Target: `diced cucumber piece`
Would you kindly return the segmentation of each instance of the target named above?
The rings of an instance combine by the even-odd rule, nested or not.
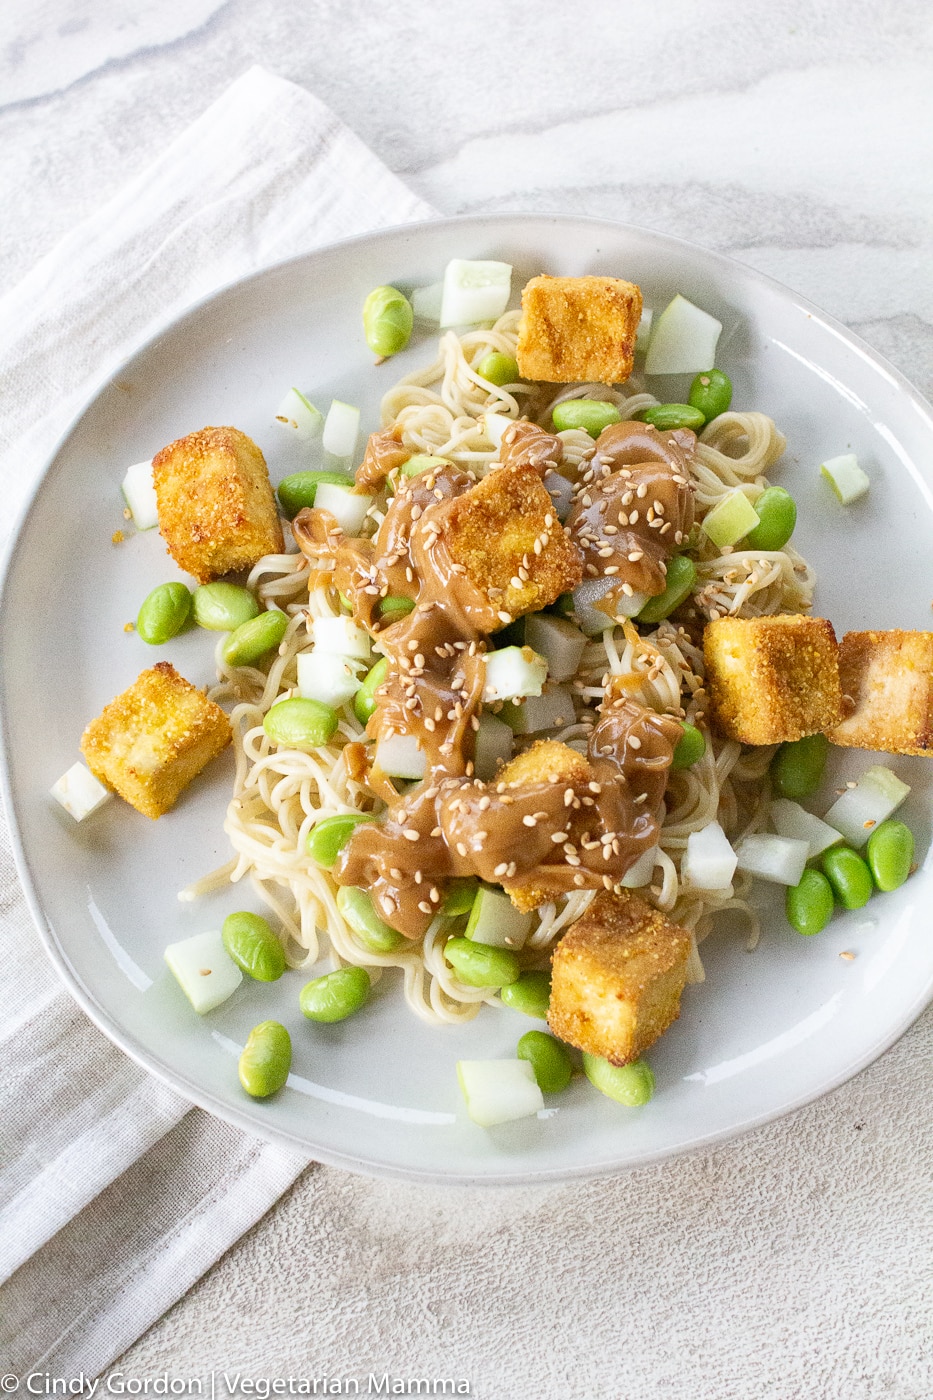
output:
[[[889,769],[881,764],[865,770],[853,788],[847,788],[825,814],[825,822],[840,832],[852,847],[859,849],[866,844],[873,830],[897,810],[909,794],[911,788],[904,783]]]
[[[645,373],[659,375],[688,373],[693,374],[713,368],[722,323],[678,293],[658,318],[651,333],[645,364]]]
[[[636,617],[648,601],[648,595],[639,592],[628,595],[621,590],[618,579],[614,577],[586,578],[573,592],[574,610],[579,626],[587,636],[594,636],[615,626],[615,617]],[[608,614],[595,605],[610,593],[614,594],[612,615]]]
[[[567,619],[550,614],[538,613],[528,615],[525,619],[525,643],[546,659],[549,678],[558,682],[571,679],[577,672],[587,640],[586,636]]]
[[[842,454],[821,464],[820,469],[821,475],[829,481],[836,495],[842,504],[847,505],[867,493],[870,485],[870,478],[859,465],[855,454]]]
[[[324,419],[320,411],[296,388],[291,388],[280,403],[274,421],[292,438],[303,445],[309,445],[321,435]]]
[[[494,261],[451,259],[445,271],[441,306],[440,323],[442,328],[496,320],[506,311],[511,291],[511,264]]]
[[[322,482],[317,488],[315,496],[315,507],[327,510],[337,521],[344,533],[349,536],[358,536],[373,499],[367,495],[356,494],[351,485],[343,486],[328,482]]]
[[[620,883],[624,888],[633,889],[644,888],[651,880],[656,862],[658,848],[656,844],[641,855],[621,879]]]
[[[558,472],[553,470],[549,470],[544,473],[543,483],[552,501],[557,518],[563,523],[569,514],[573,503],[573,485],[569,480]]]
[[[164,959],[196,1012],[203,1014],[217,1007],[230,997],[242,981],[242,973],[225,948],[220,930],[212,930],[169,945],[164,952]]]
[[[379,740],[376,747],[375,763],[387,776],[410,780],[418,780],[425,776],[427,765],[426,755],[414,735],[392,734]]]
[[[524,913],[515,908],[507,894],[489,885],[480,885],[473,903],[469,919],[465,931],[465,936],[473,941],[496,947],[515,949],[522,949],[531,929],[533,918],[532,913]]]
[[[484,426],[485,437],[497,448],[501,446],[502,437],[507,428],[515,421],[506,415],[493,412],[486,412],[480,416]]]
[[[511,646],[487,654],[485,662],[485,680],[482,698],[484,702],[540,695],[547,675],[547,661],[528,646]]]
[[[437,282],[424,287],[414,289],[411,296],[411,302],[415,319],[438,326],[440,319],[444,286],[444,282]]]
[[[744,837],[735,848],[738,869],[769,882],[795,887],[801,880],[809,854],[809,844],[806,840],[784,837],[767,833],[753,833]]]
[[[701,528],[718,548],[735,545],[760,523],[759,516],[741,488],[735,488],[722,498],[703,519]]]
[[[325,451],[339,458],[352,458],[355,453],[358,439],[360,419],[360,409],[337,399],[332,401],[323,425],[322,444]]]
[[[509,701],[503,704],[500,715],[515,735],[529,734],[573,724],[575,720],[575,710],[572,693],[567,687],[546,685],[539,697],[531,696],[518,703]]]
[[[52,797],[77,821],[81,821],[102,806],[113,794],[90,771],[82,762],[76,762],[57,781],[50,790]]]
[[[152,460],[131,465],[128,469],[121,485],[123,495],[137,529],[141,531],[151,529],[158,525],[157,499],[153,479]]]
[[[352,662],[342,655],[324,651],[319,651],[315,648],[312,652],[299,654],[297,661],[298,692],[302,698],[316,700],[333,708],[339,708],[355,696],[362,683],[359,671],[359,663]]]
[[[368,662],[371,654],[371,644],[369,634],[349,617],[343,616],[334,617],[315,617],[312,622],[312,634],[315,650],[320,653],[325,652],[341,655],[349,659]]]
[[[511,758],[514,744],[514,732],[505,721],[489,711],[484,711],[479,717],[479,727],[475,736],[474,765],[475,776],[484,781],[489,781],[494,777],[500,762],[506,762]]]
[[[458,1061],[457,1066],[458,1080],[465,1099],[470,1118],[480,1126],[487,1128],[537,1114],[544,1106],[543,1094],[537,1083],[532,1065],[527,1060]]]
[[[643,307],[642,314],[636,330],[635,356],[643,359],[647,353],[650,342],[654,314],[652,309]]]
[[[406,476],[414,476],[429,470],[438,470],[450,465],[449,459],[425,454],[416,454],[403,464],[401,468],[402,474]]]
[[[808,860],[812,860],[831,847],[842,842],[843,838],[840,832],[790,799],[778,798],[772,800],[770,808],[771,821],[778,835],[793,839],[806,841],[808,845]]]
[[[714,821],[700,830],[689,834],[686,851],[681,862],[681,882],[685,887],[703,890],[718,890],[727,888],[731,884],[737,864],[737,857],[720,824]]]

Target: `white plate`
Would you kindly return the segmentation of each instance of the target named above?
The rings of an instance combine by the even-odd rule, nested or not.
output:
[[[550,1102],[545,1116],[486,1132],[467,1119],[453,1070],[457,1059],[509,1055],[532,1021],[508,1010],[487,1009],[464,1029],[429,1029],[412,1018],[389,977],[363,1012],[340,1026],[311,1025],[298,1012],[299,972],[271,985],[245,984],[225,1006],[199,1020],[161,962],[165,944],[218,924],[235,907],[258,907],[244,888],[182,906],[175,891],[228,856],[222,825],[232,766],[228,758],[212,765],[168,816],[154,824],[117,799],[79,827],[47,796],[50,785],[75,760],[84,724],[160,656],[199,685],[212,681],[213,637],[194,631],[156,652],[123,629],[152,585],[176,575],[156,531],[110,543],[122,520],[119,484],[127,466],[205,424],[234,424],[271,448],[270,417],[293,382],[326,407],[333,394],[362,406],[365,431],[377,427],[379,396],[397,377],[432,357],[433,339],[422,335],[404,355],[376,370],[363,341],[359,307],[376,284],[423,285],[438,280],[452,255],[514,262],[516,287],[534,273],[611,273],[637,281],[656,310],[679,290],[724,322],[718,362],[735,380],[735,405],[770,412],[788,436],[787,458],[771,475],[795,494],[801,512],[795,543],[820,572],[815,609],[838,628],[928,628],[933,590],[933,417],[901,377],[845,330],[787,291],[725,258],[658,235],[589,220],[509,216],[437,222],[363,238],[293,261],[234,286],[189,313],[134,358],[83,414],[54,457],[23,520],[8,561],[0,624],[7,794],[22,876],[49,953],[76,999],[116,1043],[185,1096],[242,1127],[348,1168],[416,1177],[503,1182],[587,1175],[638,1165],[735,1135],[817,1097],[870,1063],[910,1025],[933,995],[933,944],[927,929],[933,884],[928,862],[901,891],[878,898],[809,941],[793,933],[773,900],[760,947],[750,955],[736,936],[716,935],[702,946],[708,981],[685,991],[681,1018],[650,1053],[658,1092],[642,1111],[618,1107],[581,1082]],[[250,1101],[237,1084],[235,1052],[253,1024],[273,1016],[289,1026],[295,1046],[293,1086],[269,1102]],[[873,482],[868,497],[844,510],[817,475],[819,461],[855,451]],[[924,858],[930,845],[931,764],[897,757],[891,765],[914,787],[904,811]],[[868,765],[867,756],[840,751],[827,784],[826,803],[841,775]]]

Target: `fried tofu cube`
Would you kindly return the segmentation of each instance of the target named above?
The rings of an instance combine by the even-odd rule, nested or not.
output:
[[[510,786],[557,781],[564,787],[585,788],[594,775],[586,757],[562,742],[555,740],[540,740],[505,764],[496,776],[496,784],[504,783]],[[532,885],[502,882],[514,906],[524,912],[538,908],[554,895],[543,889]]]
[[[642,312],[642,293],[636,285],[618,278],[600,276],[554,277],[542,275],[529,280],[522,292],[522,313],[516,354],[521,376],[533,380],[561,383],[590,381],[609,385],[624,382],[632,373],[636,335]]]
[[[842,719],[842,693],[839,674],[838,644],[829,620],[801,615],[779,615],[748,619],[728,617],[708,622],[704,634],[706,678],[714,724],[725,737],[750,745],[771,745],[830,730]]]
[[[837,745],[919,756],[933,755],[933,632],[890,630],[846,633],[840,644],[840,676],[845,708],[851,700],[853,707],[828,736]]]
[[[582,581],[582,558],[557,518],[551,499],[533,466],[516,464],[493,469],[487,476],[447,505],[441,537],[452,564],[463,572],[489,605],[488,630],[496,630],[516,617],[546,607]]]
[[[263,555],[284,550],[283,535],[266,464],[260,449],[247,435],[232,427],[207,427],[167,445],[154,457],[153,468],[160,532],[174,561],[202,584],[235,570],[251,568]]]
[[[582,1050],[620,1065],[636,1060],[678,1018],[691,944],[689,932],[628,891],[620,893],[600,893],[559,943],[554,955],[548,1026],[558,1038]]]
[[[113,700],[85,730],[80,748],[93,774],[143,814],[155,819],[171,808],[195,775],[231,742],[232,732],[228,716],[196,687],[179,675],[171,664],[164,661],[142,672],[133,685]]]

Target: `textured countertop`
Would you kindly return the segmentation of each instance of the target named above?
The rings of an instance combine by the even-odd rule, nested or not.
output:
[[[138,0],[133,12],[115,0],[6,0],[0,24],[0,290],[13,285],[62,235],[147,163],[253,62],[309,88],[419,194],[443,213],[490,210],[562,211],[616,218],[682,236],[728,253],[800,291],[860,333],[930,396],[933,392],[933,17],[927,0],[880,6],[861,0],[731,0],[515,5],[476,0],[469,6],[414,0],[375,7],[353,0]],[[822,1101],[727,1146],[611,1181],[524,1190],[444,1190],[309,1170],[285,1199],[138,1343],[110,1375],[200,1377],[223,1369],[257,1377],[466,1377],[482,1400],[604,1396],[702,1400],[921,1399],[933,1392],[930,1364],[930,1126],[932,1017],[930,1011],[880,1062]],[[784,1158],[805,1143],[808,1171],[788,1173]],[[737,1175],[757,1182],[753,1192],[730,1189]]]

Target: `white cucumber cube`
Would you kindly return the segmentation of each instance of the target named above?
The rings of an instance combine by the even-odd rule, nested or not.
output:
[[[315,650],[320,653],[327,652],[343,656],[351,660],[368,661],[371,654],[371,644],[369,634],[349,617],[343,616],[334,617],[315,617],[312,622],[312,634]]]
[[[359,408],[335,399],[332,402],[323,425],[322,444],[324,450],[339,458],[352,458],[355,453],[359,434],[360,416]]]
[[[358,664],[341,655],[325,651],[315,650],[299,654],[297,664],[298,692],[302,698],[315,700],[338,709],[354,696],[362,683]]]
[[[556,471],[548,470],[543,477],[543,484],[548,492],[559,520],[563,523],[569,514],[573,504],[573,484],[566,478]]]
[[[649,596],[639,592],[628,595],[621,591],[618,579],[614,577],[588,578],[573,590],[574,610],[580,628],[588,636],[594,636],[613,627],[616,617],[635,617],[643,609]],[[614,593],[612,616],[595,605],[609,593]]]
[[[686,849],[681,864],[681,880],[684,887],[704,890],[721,890],[730,886],[737,866],[737,857],[720,824],[714,821],[700,830],[689,835]]]
[[[784,837],[767,833],[754,833],[746,836],[736,845],[737,868],[760,879],[788,886],[799,885],[809,856],[809,844],[807,840]]]
[[[414,735],[392,734],[379,740],[376,747],[375,763],[387,776],[410,780],[417,780],[425,777],[427,765],[426,755]]]
[[[547,661],[528,646],[510,646],[486,654],[483,701],[487,703],[498,700],[506,700],[540,695],[547,675]]]
[[[500,763],[508,761],[512,756],[514,744],[514,732],[506,722],[491,712],[485,711],[479,717],[479,727],[475,736],[474,765],[475,776],[483,781],[490,781],[495,775]]]
[[[309,445],[321,435],[324,419],[319,410],[297,389],[291,388],[285,396],[279,406],[274,421],[292,438],[304,445]]]
[[[511,265],[495,261],[452,259],[447,266],[444,277],[440,319],[441,327],[475,324],[479,322],[497,320],[506,310],[511,292]]]
[[[506,429],[515,421],[506,415],[493,412],[485,412],[481,417],[486,438],[497,448],[501,446],[502,436]]]
[[[164,953],[164,959],[196,1012],[203,1014],[217,1007],[230,997],[242,981],[242,974],[225,949],[220,931],[215,930],[199,934],[168,946]]]
[[[657,859],[658,848],[656,844],[641,855],[621,879],[620,883],[623,888],[632,889],[642,888],[650,883]]]
[[[659,375],[688,373],[693,374],[713,368],[722,323],[678,293],[658,318],[651,333],[645,364],[645,372],[650,375]]]
[[[533,1067],[527,1060],[460,1061],[456,1064],[458,1078],[470,1118],[480,1126],[487,1128],[526,1117],[534,1116],[544,1108],[544,1098],[535,1078]]]
[[[440,321],[444,282],[437,282],[424,287],[414,289],[411,298],[411,302],[415,319],[437,326]]]
[[[517,736],[563,727],[574,723],[576,714],[572,694],[567,687],[546,685],[540,696],[530,696],[519,702],[510,701],[503,704],[500,716]]]
[[[137,530],[143,531],[156,527],[158,523],[157,499],[153,479],[152,460],[131,465],[128,469],[123,480],[121,489]]]
[[[555,615],[539,613],[526,616],[524,637],[526,644],[546,659],[549,678],[558,682],[571,679],[577,672],[587,640],[586,636],[567,619]]]
[[[753,506],[741,488],[735,488],[722,498],[702,520],[702,529],[718,548],[734,545],[748,534],[761,522]]]
[[[314,499],[315,507],[327,510],[337,521],[344,533],[349,536],[358,536],[373,499],[367,495],[357,494],[349,483],[345,486],[325,481],[317,486]]]
[[[519,949],[523,947],[532,926],[533,914],[519,911],[503,891],[487,885],[481,885],[476,895],[465,931],[465,936],[477,942],[500,948]]]
[[[911,788],[904,783],[889,769],[880,764],[870,768],[863,773],[853,788],[848,788],[827,811],[824,819],[826,823],[840,832],[847,842],[857,849],[865,845],[874,829],[893,814],[909,794]]]
[[[820,469],[821,475],[829,481],[836,495],[842,504],[847,505],[868,492],[870,484],[870,478],[859,465],[855,454],[842,454],[821,464]]]
[[[50,790],[53,797],[76,821],[81,821],[99,808],[113,796],[112,792],[98,780],[82,762],[76,762],[57,781]]]
[[[651,308],[643,308],[642,314],[636,330],[635,355],[642,358],[646,355],[650,341],[654,314]]]
[[[781,836],[808,842],[808,860],[814,859],[826,850],[841,842],[843,838],[840,832],[790,799],[779,798],[771,800],[770,817],[776,833]]]

